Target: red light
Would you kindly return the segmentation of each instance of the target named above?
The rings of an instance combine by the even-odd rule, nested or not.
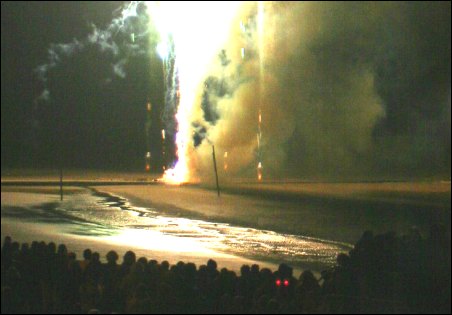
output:
[[[150,166],[151,165],[147,164],[145,169],[147,170],[145,171],[149,171],[150,170]]]
[[[285,287],[289,286],[289,281],[288,280],[284,280],[284,286],[287,286]]]
[[[281,284],[281,280],[277,279],[276,281],[276,285],[279,287]]]

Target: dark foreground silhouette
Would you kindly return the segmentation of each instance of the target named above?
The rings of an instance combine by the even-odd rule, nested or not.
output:
[[[450,313],[451,275],[451,245],[446,233],[441,226],[433,226],[428,238],[423,238],[415,228],[404,236],[388,233],[375,236],[367,230],[348,254],[338,254],[336,267],[321,272],[321,278],[317,279],[311,271],[304,271],[298,279],[294,278],[292,268],[284,264],[274,271],[254,265],[243,265],[239,275],[225,268],[218,270],[215,260],[209,260],[206,265],[197,266],[192,263],[179,262],[171,266],[167,261],[159,262],[142,257],[138,259],[132,251],[127,251],[119,265],[117,252],[111,251],[106,255],[107,263],[101,263],[99,254],[86,248],[80,261],[66,246],[34,241],[31,245],[14,242],[9,236],[5,238],[1,253],[1,313],[92,313],[245,313],[253,314],[270,313]]]

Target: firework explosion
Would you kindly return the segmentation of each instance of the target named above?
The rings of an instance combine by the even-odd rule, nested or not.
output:
[[[176,163],[165,171],[161,181],[173,184],[197,181],[199,162],[202,158],[202,146],[211,145],[217,140],[212,131],[215,123],[202,117],[207,109],[203,107],[202,100],[205,96],[209,78],[215,79],[219,72],[225,72],[225,66],[231,62],[230,58],[240,54],[241,58],[235,58],[234,64],[245,64],[247,60],[256,59],[248,52],[255,50],[251,33],[256,32],[255,21],[250,22],[250,6],[239,2],[146,2],[134,1],[125,5],[118,13],[106,29],[100,29],[92,24],[93,31],[83,40],[75,40],[71,43],[55,44],[49,49],[49,59],[47,63],[39,66],[36,70],[42,82],[46,85],[48,72],[57,67],[62,60],[91,46],[98,46],[101,52],[110,52],[117,59],[112,68],[115,75],[125,79],[126,73],[124,68],[130,56],[150,54],[139,41],[148,35],[152,46],[161,58],[165,93],[165,98],[162,119],[164,124],[176,123],[175,129]],[[38,99],[47,100],[51,97],[47,86]],[[236,79],[235,87],[230,86],[226,96],[230,96],[241,83]],[[195,147],[194,136],[199,134],[200,129],[204,129],[200,142]],[[209,100],[207,106],[213,108],[219,100]],[[208,97],[214,97],[218,92],[214,85],[214,91],[210,91]],[[260,121],[259,123],[258,142],[255,147],[261,144]],[[218,69],[218,56],[222,56],[222,68]],[[253,3],[252,8],[257,12],[257,4]],[[120,43],[116,40],[120,37],[124,39]],[[125,51],[127,57],[119,57]],[[216,109],[216,115],[221,115],[220,111]],[[263,51],[261,42],[259,51]],[[242,22],[244,16],[248,21]],[[161,131],[164,136],[165,128]],[[226,152],[227,147],[221,149]]]
[[[225,43],[229,33],[232,21],[236,15],[240,3],[234,2],[149,2],[147,6],[151,21],[157,29],[160,35],[160,41],[157,46],[158,51],[163,61],[164,73],[173,75],[169,82],[173,82],[172,87],[176,89],[178,108],[176,115],[177,126],[176,141],[178,161],[174,167],[166,171],[163,177],[164,181],[171,184],[178,184],[195,180],[194,175],[190,170],[190,155],[194,148],[192,142],[194,131],[192,125],[196,103],[199,98],[200,90],[212,64]],[[172,64],[174,65],[174,71],[169,71]],[[169,51],[172,47],[175,51]],[[178,85],[174,84],[177,79]],[[167,77],[164,82],[168,82]]]
[[[162,153],[169,160],[176,154],[177,162],[164,166],[166,171],[161,180],[173,184],[213,180],[212,145],[217,153],[220,177],[224,180],[230,177],[256,178],[260,180],[275,178],[310,178],[314,179],[361,178],[401,169],[400,174],[407,174],[426,157],[436,155],[435,169],[450,168],[450,118],[450,85],[450,56],[450,31],[436,33],[448,23],[447,13],[438,20],[430,21],[428,12],[444,13],[442,5],[438,4],[426,11],[423,3],[413,6],[402,3],[376,3],[337,4],[329,2],[132,2],[115,12],[116,17],[103,30],[94,26],[87,38],[50,46],[47,63],[35,69],[45,88],[37,101],[48,101],[56,89],[47,83],[47,75],[73,55],[94,47],[102,53],[110,55],[112,75],[124,79],[130,58],[139,56],[152,62],[152,89],[159,90],[155,105],[163,121]],[[423,86],[430,92],[419,98],[414,87]],[[430,38],[437,36],[441,50],[432,44]],[[443,74],[436,80],[437,69]],[[160,70],[163,74],[163,89],[161,83]],[[109,76],[104,83],[113,81]],[[421,20],[423,27],[416,26]]]

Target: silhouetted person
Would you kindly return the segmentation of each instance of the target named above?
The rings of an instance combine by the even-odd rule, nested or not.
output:
[[[152,303],[147,290],[146,286],[141,282],[135,289],[134,287],[133,293],[129,299],[127,300],[127,304],[125,310],[126,314],[148,314],[152,306]]]
[[[315,313],[318,309],[320,302],[321,293],[321,289],[319,284],[317,280],[313,274],[310,270],[306,270],[300,275],[298,284],[296,288],[296,300],[298,304],[297,307],[299,312],[308,313]]]
[[[109,251],[106,256],[107,260],[107,264],[104,266],[102,276],[100,281],[102,290],[101,291],[101,308],[103,312],[109,313],[113,311],[118,312],[120,311],[120,303],[119,288],[120,284],[119,267],[117,263],[119,256],[115,251]]]
[[[80,266],[83,273],[91,260],[92,256],[92,252],[91,249],[88,248],[83,251],[83,258],[85,258],[81,261],[80,262]]]
[[[130,271],[131,266],[136,262],[136,257],[135,253],[131,251],[127,251],[124,255],[123,258],[123,262],[120,268],[120,276],[123,277],[127,275]]]
[[[6,258],[11,255],[12,245],[12,240],[10,236],[6,236],[2,245],[2,254],[1,259],[2,257],[2,263],[4,266],[6,262]]]
[[[58,245],[57,253],[55,259],[55,267],[52,272],[53,292],[53,312],[58,313],[68,313],[67,306],[68,294],[69,286],[68,263],[67,247],[63,244]]]
[[[91,254],[91,259],[83,273],[83,281],[80,292],[81,296],[81,304],[82,312],[87,312],[91,309],[99,309],[100,299],[99,282],[102,274],[103,268],[100,262],[100,258],[99,253],[95,252]]]
[[[82,271],[80,267],[79,263],[76,259],[76,254],[71,251],[68,255],[68,266],[67,270],[68,276],[67,291],[68,289],[66,302],[67,308],[68,313],[76,313],[80,312],[80,298],[79,289],[81,285],[82,279]]]

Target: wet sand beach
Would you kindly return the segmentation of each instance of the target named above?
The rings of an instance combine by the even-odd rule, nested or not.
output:
[[[445,224],[450,238],[450,182],[418,183],[363,183],[359,184],[283,183],[254,184],[245,182],[224,184],[221,196],[217,196],[213,187],[196,185],[169,186],[154,182],[148,178],[143,182],[135,175],[109,177],[116,179],[105,186],[106,176],[102,175],[66,178],[64,190],[66,203],[61,205],[59,201],[59,190],[54,177],[48,176],[46,186],[39,186],[36,177],[15,178],[16,182],[11,186],[12,178],[2,177],[2,237],[9,234],[19,241],[41,240],[64,242],[74,251],[80,252],[88,245],[102,254],[113,248],[120,253],[130,248],[145,256],[175,262],[182,260],[204,263],[209,258],[215,258],[221,264],[237,271],[242,264],[256,262],[276,268],[279,259],[292,259],[296,264],[306,258],[305,267],[319,269],[332,264],[337,253],[348,251],[365,230],[370,229],[377,233],[393,230],[402,234],[415,224],[425,236],[431,224],[440,223]],[[41,212],[56,214],[55,218],[42,220],[42,214],[36,214],[38,204]],[[104,208],[90,209],[90,205],[100,203]],[[74,186],[66,186],[71,181],[84,181]],[[20,186],[21,181],[29,186]]]

